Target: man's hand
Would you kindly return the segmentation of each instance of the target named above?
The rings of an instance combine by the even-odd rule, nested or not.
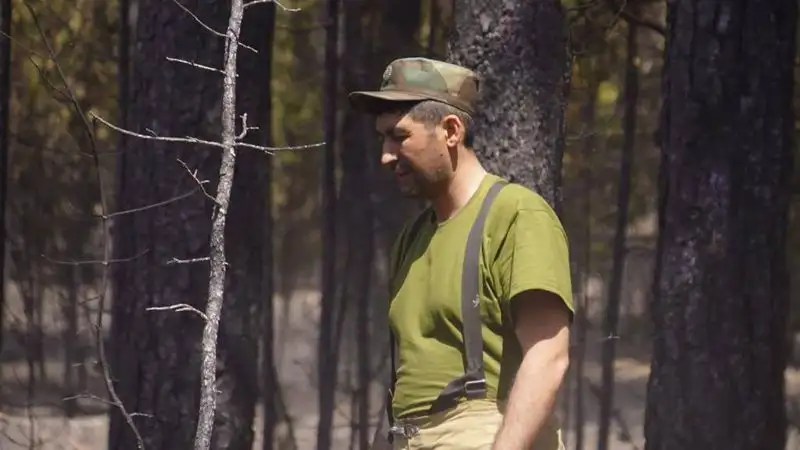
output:
[[[569,364],[569,338],[570,312],[562,299],[550,292],[539,290],[524,291],[511,300],[516,335],[521,346],[523,358],[510,393],[506,412],[493,446],[493,450],[529,450],[552,413],[557,396]]]

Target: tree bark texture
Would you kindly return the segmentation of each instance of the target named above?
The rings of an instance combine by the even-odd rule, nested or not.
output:
[[[448,60],[474,70],[481,78],[481,97],[475,117],[476,135],[475,148],[487,170],[529,187],[540,193],[556,210],[560,210],[560,179],[564,132],[564,115],[569,69],[566,27],[562,7],[558,1],[550,0],[532,2],[517,0],[499,1],[481,0],[457,0],[454,9],[454,23],[448,46]]]
[[[661,180],[659,253],[652,310],[655,331],[651,377],[648,384],[645,432],[648,450],[709,449],[754,450],[783,450],[786,438],[786,417],[784,404],[785,332],[788,309],[788,281],[785,250],[794,121],[792,105],[797,6],[795,0],[773,0],[765,2],[728,2],[716,0],[675,0],[668,3],[668,36],[665,59],[662,143],[663,161]]]
[[[271,179],[272,156],[253,150],[244,150],[237,153],[236,176],[234,180],[227,238],[231,264],[226,309],[223,313],[221,336],[236,341],[221,347],[222,351],[231,354],[232,371],[226,382],[237,400],[229,406],[239,405],[240,409],[229,412],[232,426],[224,430],[218,428],[219,444],[215,448],[251,448],[250,437],[246,440],[241,436],[251,435],[255,401],[259,393],[264,404],[264,449],[272,448],[273,434],[277,422],[275,402],[276,381],[272,376],[273,352],[272,255]],[[239,76],[237,86],[237,113],[247,114],[249,126],[259,127],[249,132],[245,140],[252,144],[269,147],[271,140],[271,73],[275,10],[275,4],[271,2],[246,8],[242,26],[241,41],[255,49],[257,53],[244,49],[239,52]],[[258,373],[256,363],[260,339],[263,346],[262,370]],[[227,436],[226,443],[221,442],[223,433]],[[218,419],[224,415],[220,409]]]
[[[146,311],[147,307],[162,307],[184,303],[204,311],[209,290],[209,242],[214,204],[189,173],[197,170],[196,179],[210,181],[202,186],[209,195],[216,193],[222,150],[214,147],[128,138],[122,139],[118,210],[142,209],[114,217],[115,257],[126,261],[114,265],[115,291],[109,352],[115,388],[142,435],[147,450],[192,448],[199,407],[201,338],[204,321],[192,312]],[[134,33],[131,37],[129,103],[124,106],[127,129],[146,134],[150,130],[160,136],[189,136],[219,142],[221,134],[222,74],[166,60],[168,56],[222,69],[225,39],[209,32],[175,3],[139,0]],[[230,449],[251,449],[255,358],[254,344],[240,340],[252,320],[238,298],[224,315],[219,355],[218,436],[214,434],[214,445]],[[179,2],[214,30],[225,32],[229,3],[203,0]],[[112,409],[108,448],[122,450],[137,448],[131,432],[119,411]],[[237,251],[245,244],[231,240],[232,262],[239,273],[251,273],[246,264],[258,264]],[[232,204],[231,223],[241,219],[238,212],[251,207],[240,204],[253,200],[248,196]],[[259,198],[251,208],[258,208]]]
[[[322,177],[321,194],[323,208],[322,217],[322,280],[317,370],[319,421],[318,419],[316,449],[327,450],[331,449],[338,374],[338,363],[336,327],[337,293],[336,270],[338,233],[337,226],[336,142],[337,136],[337,101],[339,84],[337,74],[339,69],[338,44],[340,0],[326,0],[325,70],[324,103],[323,110],[326,148],[321,173]]]
[[[368,151],[374,126],[373,119],[348,108],[344,115],[342,135],[342,151],[340,156],[342,171],[342,195],[345,199],[340,204],[344,219],[346,261],[343,291],[346,302],[356,314],[351,314],[355,327],[354,339],[356,352],[344,352],[355,356],[356,375],[354,402],[357,416],[352,419],[357,432],[358,449],[368,450],[370,442],[370,386],[373,375],[373,343],[371,330],[373,277],[374,239],[374,208],[369,198],[375,187],[371,183],[370,165],[367,160],[377,154]],[[347,50],[343,58],[343,83],[346,93],[368,84],[367,74],[370,61],[371,40],[365,39],[364,15],[368,3],[363,0],[352,0],[345,3],[343,30],[344,45]]]
[[[0,276],[2,280],[2,286],[5,286],[6,270],[5,266],[7,233],[6,228],[6,211],[7,183],[9,144],[8,139],[10,127],[9,114],[11,91],[10,73],[11,69],[11,41],[5,36],[11,36],[11,0],[0,0],[0,30],[3,34],[0,38],[0,240]],[[5,326],[5,289],[1,289],[0,294],[0,352],[2,352]]]

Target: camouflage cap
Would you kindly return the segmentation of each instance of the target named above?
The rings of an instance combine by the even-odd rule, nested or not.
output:
[[[478,97],[479,85],[479,78],[473,71],[454,64],[420,57],[394,59],[385,69],[382,82],[378,91],[356,91],[349,94],[350,101],[354,108],[364,111],[375,112],[381,104],[394,101],[409,101],[434,100],[453,106],[470,114],[474,114],[474,106]]]

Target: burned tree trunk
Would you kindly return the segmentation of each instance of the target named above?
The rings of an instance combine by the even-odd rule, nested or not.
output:
[[[5,267],[6,249],[6,217],[8,158],[9,150],[8,139],[10,127],[9,118],[9,111],[11,92],[10,72],[11,68],[11,50],[10,39],[6,37],[11,35],[11,0],[0,0],[0,31],[4,36],[0,37],[0,239],[0,276],[3,288],[0,292],[0,352],[2,352],[5,329],[5,289],[6,271]],[[0,372],[0,378],[2,378],[2,372]]]
[[[324,89],[324,121],[326,146],[322,171],[322,202],[323,206],[322,231],[322,281],[318,349],[318,407],[319,415],[316,446],[318,450],[330,450],[332,446],[332,438],[338,376],[337,295],[336,269],[338,232],[337,228],[337,190],[336,173],[337,105],[336,101],[339,84],[337,74],[339,61],[338,44],[340,0],[326,0],[326,16],[325,61],[326,77]]]
[[[560,207],[560,178],[564,133],[564,114],[568,76],[567,37],[563,11],[559,2],[554,0],[528,2],[519,0],[496,2],[481,0],[457,0],[454,9],[454,22],[448,47],[448,60],[476,71],[482,78],[480,103],[477,107],[475,149],[488,170],[536,190],[558,211]]]
[[[786,438],[786,417],[784,404],[785,332],[788,309],[786,235],[792,161],[791,141],[794,125],[792,102],[797,6],[795,0],[773,0],[763,3],[677,0],[669,3],[661,144],[663,155],[659,248],[652,315],[655,331],[651,377],[648,384],[645,432],[648,450],[673,450],[693,448],[783,450]]]
[[[115,388],[127,411],[131,414],[148,450],[192,448],[196,430],[200,384],[200,348],[204,322],[199,314],[183,311],[151,310],[147,308],[187,304],[204,311],[209,288],[209,239],[214,202],[208,196],[216,192],[221,156],[219,148],[189,144],[129,138],[122,139],[118,209],[136,211],[114,216],[115,257],[125,261],[114,265],[115,287],[109,356]],[[178,4],[138,0],[137,19],[130,41],[129,89],[123,95],[124,122],[131,131],[162,136],[190,136],[218,143],[221,132],[222,74],[166,60],[170,57],[221,69],[225,39],[210,33]],[[230,295],[241,295],[224,314],[219,337],[218,372],[221,394],[217,399],[219,434],[213,435],[215,445],[233,449],[252,448],[252,408],[255,390],[255,347],[241,337],[253,323],[247,308],[242,305],[254,297],[239,290]],[[227,2],[195,0],[179,2],[214,30],[225,30],[230,11]],[[119,408],[112,408],[108,447],[121,450],[138,448],[136,441]],[[233,278],[255,274],[247,265],[260,264],[238,250],[244,245],[231,240]],[[231,215],[232,227],[243,218],[236,212],[258,207],[262,198],[233,199]]]
[[[369,117],[349,109],[344,114],[341,138],[342,202],[344,249],[346,253],[346,262],[342,290],[345,301],[356,314],[349,314],[355,325],[354,339],[356,351],[347,353],[354,354],[356,372],[353,400],[355,415],[352,419],[353,427],[353,442],[358,442],[358,449],[365,450],[369,449],[371,412],[370,403],[370,387],[373,377],[373,334],[371,330],[372,307],[374,251],[375,243],[373,204],[370,197],[376,189],[371,180],[368,146],[372,144],[369,133],[375,127]],[[369,83],[367,79],[371,40],[365,38],[364,22],[367,2],[363,0],[351,0],[345,4],[343,30],[344,45],[347,51],[342,59],[344,91],[350,92]],[[414,9],[413,3],[409,8]]]

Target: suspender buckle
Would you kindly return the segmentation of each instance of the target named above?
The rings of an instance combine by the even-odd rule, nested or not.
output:
[[[419,433],[419,426],[414,424],[404,423],[399,423],[394,425],[390,428],[389,432],[391,436],[401,436],[404,438],[409,439],[415,436]]]
[[[466,396],[470,399],[481,398],[485,396],[486,390],[486,382],[485,377],[477,380],[468,380],[464,382],[464,389]]]

